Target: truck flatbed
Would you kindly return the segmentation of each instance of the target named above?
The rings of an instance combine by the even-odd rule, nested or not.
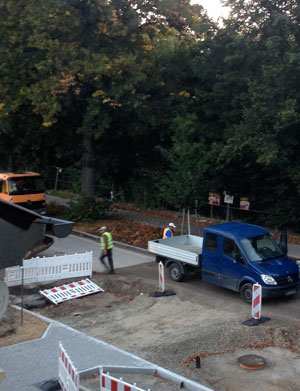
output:
[[[201,258],[202,250],[203,238],[198,236],[192,235],[183,235],[179,236],[176,236],[172,238],[162,239],[153,240],[148,242],[148,251],[157,255],[165,258],[177,260],[194,266],[198,266]]]

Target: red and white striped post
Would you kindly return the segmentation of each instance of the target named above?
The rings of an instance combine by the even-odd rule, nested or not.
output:
[[[159,262],[158,269],[159,267],[159,290],[160,292],[164,292],[165,291],[165,287],[164,272],[164,266],[162,262]]]
[[[262,288],[260,284],[256,283],[257,284],[253,284],[252,293],[252,318],[255,319],[260,319],[261,317],[261,312],[262,292]]]

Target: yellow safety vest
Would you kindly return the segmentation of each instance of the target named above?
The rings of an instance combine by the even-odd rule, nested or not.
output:
[[[107,237],[107,249],[112,249],[113,247],[113,242],[111,233],[107,232],[104,232],[102,236],[100,237],[101,249],[102,250],[104,250],[106,247],[105,248],[104,234]]]
[[[173,237],[173,231],[169,228],[165,228],[163,234],[163,239],[169,238],[168,237],[166,234],[169,229],[171,233],[171,237]]]

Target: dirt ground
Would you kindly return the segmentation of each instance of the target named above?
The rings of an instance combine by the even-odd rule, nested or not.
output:
[[[300,391],[300,321],[284,321],[277,318],[256,327],[248,327],[241,324],[249,310],[245,305],[245,313],[236,313],[233,308],[229,313],[227,309],[215,311],[214,305],[203,304],[192,292],[188,301],[182,285],[178,284],[175,295],[164,297],[153,297],[149,294],[158,291],[156,284],[121,273],[114,275],[99,273],[93,274],[93,281],[103,288],[105,292],[68,301],[58,305],[48,304],[33,311],[59,321],[97,338],[188,378],[217,391],[251,391],[255,389],[266,391]],[[247,354],[261,355],[267,362],[266,368],[258,371],[251,371],[241,368],[237,362],[238,358]],[[32,338],[36,338],[43,329],[40,324],[31,318],[31,323],[27,323],[17,329],[9,338],[0,336],[0,345],[19,342],[18,335],[21,329],[26,329],[25,334],[40,329]],[[96,390],[97,381],[91,379],[85,385],[92,390]],[[159,390],[171,391],[179,389],[169,384]],[[201,368],[196,368],[195,362],[197,355],[201,360]],[[145,268],[153,266],[146,264]]]
[[[7,311],[4,316],[1,320],[0,325],[0,348],[27,341],[35,339],[41,338],[49,324],[32,315],[24,311],[22,312],[16,309],[11,306],[9,306]]]

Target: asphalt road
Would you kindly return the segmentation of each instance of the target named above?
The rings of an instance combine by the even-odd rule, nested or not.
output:
[[[104,272],[105,270],[99,260],[100,252],[100,242],[75,235],[70,235],[64,239],[54,238],[54,244],[47,250],[39,254],[39,256],[51,257],[55,255],[76,254],[84,253],[87,251],[93,251],[93,271],[98,272]],[[122,246],[115,246],[113,250],[113,260],[115,269],[131,266],[153,261],[153,256],[148,255],[146,251],[133,251]]]
[[[199,277],[188,276],[184,282],[178,283],[171,280],[166,273],[165,280],[165,289],[172,289],[185,300],[199,300],[203,304],[216,308],[232,310],[232,308],[242,313],[245,313],[245,320],[251,319],[251,307],[241,300],[238,293],[201,281]],[[113,252],[114,265],[117,273],[119,274],[138,277],[158,284],[158,270],[157,265],[154,261],[154,256],[149,254],[145,251],[136,251],[126,248],[115,246]],[[73,235],[63,239],[56,239],[53,246],[41,254],[41,256],[49,256],[66,254],[83,253],[87,251],[93,251],[93,270],[96,272],[103,272],[105,268],[99,263],[100,247],[96,241]],[[300,289],[296,295],[273,299],[264,300],[262,307],[262,316],[281,319],[300,321]]]

